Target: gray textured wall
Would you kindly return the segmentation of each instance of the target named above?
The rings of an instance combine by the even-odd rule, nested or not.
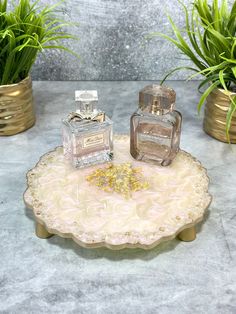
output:
[[[165,12],[169,12],[180,27],[184,25],[184,15],[177,0],[68,0],[61,6],[62,12],[57,14],[63,15],[64,19],[80,23],[80,26],[71,28],[70,31],[79,36],[81,41],[67,43],[72,49],[80,54],[81,58],[79,61],[72,56],[56,51],[49,52],[39,58],[33,70],[33,78],[40,80],[157,80],[162,78],[171,69],[176,66],[180,66],[186,64],[186,62],[176,49],[166,41],[160,38],[155,38],[150,41],[145,41],[145,36],[153,31],[170,32],[170,28]],[[172,77],[175,79],[182,79],[186,78],[186,73],[181,72]],[[183,2],[189,7],[191,7],[192,0],[184,0]],[[40,0],[46,4],[52,4],[56,1]],[[233,4],[234,0],[229,1]]]

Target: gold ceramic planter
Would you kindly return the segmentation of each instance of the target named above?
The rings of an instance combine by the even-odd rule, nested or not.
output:
[[[205,109],[205,113],[203,127],[205,132],[214,138],[220,141],[224,142],[228,142],[226,134],[226,119],[230,104],[230,99],[229,94],[232,98],[236,96],[236,93],[230,92],[228,93],[222,89],[215,89],[207,98]],[[236,143],[236,115],[235,113],[232,119],[229,135],[230,137],[231,143]]]
[[[35,122],[35,116],[33,106],[32,82],[30,77],[28,77],[17,84],[5,85],[0,86],[0,136],[4,136],[13,135],[21,132],[33,126]]]

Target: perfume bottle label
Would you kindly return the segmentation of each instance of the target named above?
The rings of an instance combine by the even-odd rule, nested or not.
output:
[[[145,141],[156,143],[156,142],[161,145],[170,145],[171,143],[171,137],[154,136],[150,134],[146,134],[138,133],[138,137],[139,141],[143,142],[147,142]]]
[[[83,140],[83,148],[91,147],[99,145],[104,143],[104,134],[96,134],[98,135],[94,135],[87,137],[86,136]]]

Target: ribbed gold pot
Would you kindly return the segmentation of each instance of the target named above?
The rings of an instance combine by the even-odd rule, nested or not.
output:
[[[205,132],[214,138],[220,141],[224,142],[228,142],[226,134],[226,121],[227,113],[229,109],[230,105],[230,97],[235,97],[236,93],[232,92],[227,92],[222,89],[214,89],[211,93],[207,98],[205,108],[205,113],[203,127]],[[232,119],[229,135],[230,137],[231,143],[236,143],[236,115],[235,113]]]
[[[33,105],[32,82],[30,77],[28,77],[17,84],[5,85],[0,86],[0,136],[4,136],[13,135],[21,132],[33,126],[35,122],[35,117]]]

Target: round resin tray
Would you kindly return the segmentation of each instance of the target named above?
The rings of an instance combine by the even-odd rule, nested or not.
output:
[[[43,156],[38,163],[27,175],[28,187],[24,195],[25,205],[33,210],[38,227],[42,227],[48,236],[54,234],[64,237],[71,238],[79,244],[87,248],[105,246],[112,249],[116,249],[140,247],[146,249],[151,248],[164,241],[173,239],[184,230],[192,228],[203,219],[204,213],[212,200],[208,190],[209,181],[206,171],[196,159],[184,151],[180,151],[171,165],[167,167],[163,167],[134,160],[129,153],[129,136],[116,136],[114,140],[114,165],[121,165],[129,163],[139,172],[147,187],[132,193],[131,197],[127,197],[114,191],[105,191],[88,181],[88,177],[97,169],[104,169],[108,164],[98,165],[83,169],[75,169],[64,159],[63,150],[59,147]]]

